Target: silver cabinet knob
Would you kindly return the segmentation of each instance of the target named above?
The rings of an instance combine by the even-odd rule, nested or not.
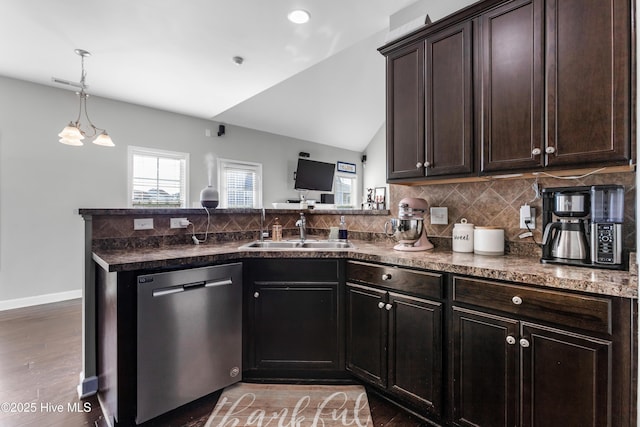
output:
[[[519,342],[521,347],[526,348],[530,346],[530,344],[528,340],[524,338],[521,338]]]
[[[381,277],[383,281],[386,281],[391,280],[392,276],[391,274],[386,273],[381,275],[383,276]]]
[[[551,146],[547,147],[546,147],[545,151],[547,154],[551,154],[555,153],[556,150],[555,147]]]
[[[536,156],[541,154],[542,153],[541,149],[536,147],[532,151],[532,155]]]
[[[506,338],[506,342],[510,345],[514,345],[516,343],[516,339],[512,336],[507,336]]]
[[[431,163],[427,161],[425,161],[424,166],[426,167],[430,167],[431,165]]]
[[[523,301],[521,297],[517,296],[514,296],[512,299],[512,303],[516,305],[521,305]]]
[[[258,293],[257,291],[253,294],[254,298],[258,298],[260,294],[259,295],[259,291]]]
[[[379,302],[378,304],[378,308],[381,309],[385,307],[385,303],[383,302]]]
[[[388,311],[390,311],[392,308],[393,307],[392,304],[388,303],[385,305],[385,309]]]
[[[416,168],[418,168],[418,169],[422,167],[424,165],[420,162],[416,163]]]

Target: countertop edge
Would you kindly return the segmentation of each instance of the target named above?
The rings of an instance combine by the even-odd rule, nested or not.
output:
[[[93,253],[93,259],[100,267],[109,272],[120,272],[147,269],[157,269],[188,265],[196,266],[210,263],[260,257],[277,258],[344,258],[350,260],[377,263],[499,280],[520,284],[526,284],[561,290],[573,291],[627,298],[638,299],[637,276],[631,274],[627,271],[618,271],[558,265],[541,264],[537,258],[532,258],[506,255],[494,257],[445,251],[429,251],[416,253],[398,252],[387,246],[368,242],[355,242],[355,248],[334,250],[240,249],[241,241],[221,245],[191,246],[180,246],[157,249],[100,251]]]

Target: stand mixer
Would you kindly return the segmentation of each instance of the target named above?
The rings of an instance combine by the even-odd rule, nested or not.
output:
[[[404,198],[398,204],[399,209],[398,218],[393,218],[385,223],[384,229],[387,236],[395,238],[399,243],[392,248],[399,251],[425,251],[433,248],[433,244],[428,239],[424,230],[424,215],[427,211],[428,207],[426,200],[419,198]]]

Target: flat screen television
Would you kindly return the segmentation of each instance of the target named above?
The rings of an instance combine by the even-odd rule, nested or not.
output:
[[[302,158],[298,158],[297,172],[296,172],[294,188],[301,190],[313,190],[318,191],[331,192],[333,184],[335,168],[335,164],[310,160]]]

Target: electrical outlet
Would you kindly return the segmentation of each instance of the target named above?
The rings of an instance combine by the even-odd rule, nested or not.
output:
[[[153,229],[154,227],[153,222],[153,218],[145,218],[141,219],[134,219],[134,230],[146,230]]]
[[[171,218],[170,221],[170,227],[171,229],[180,228],[187,228],[189,221],[185,218]]]
[[[529,229],[533,230],[536,226],[535,221],[535,208],[533,208],[528,205],[524,205],[520,207],[520,229]],[[527,220],[529,221],[527,224]]]

